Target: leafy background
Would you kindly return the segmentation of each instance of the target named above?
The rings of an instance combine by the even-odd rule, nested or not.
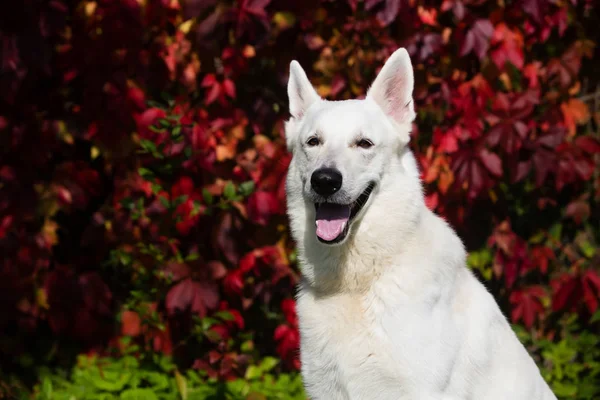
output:
[[[284,176],[290,156],[284,149],[283,122],[288,116],[286,86],[289,62],[298,58],[323,97],[336,100],[362,96],[384,61],[399,45],[409,49],[416,73],[415,103],[418,113],[411,145],[420,163],[429,206],[450,222],[469,248],[469,265],[494,295],[560,399],[600,399],[600,269],[599,69],[600,11],[595,0],[303,0],[27,0],[0,2],[0,334],[0,398],[79,399],[209,399],[303,399],[297,354],[298,337],[293,295],[299,272],[285,217]]]

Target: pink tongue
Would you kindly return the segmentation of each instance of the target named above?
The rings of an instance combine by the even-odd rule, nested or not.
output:
[[[348,206],[326,203],[322,203],[316,211],[316,235],[323,240],[328,241],[332,241],[342,234],[343,230],[349,219],[350,215],[350,207]]]

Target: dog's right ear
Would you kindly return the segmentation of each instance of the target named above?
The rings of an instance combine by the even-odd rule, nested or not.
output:
[[[287,90],[289,99],[289,109],[291,116],[298,119],[303,116],[307,109],[316,101],[320,99],[320,98],[308,79],[305,72],[297,61],[293,60],[290,64],[290,72]]]

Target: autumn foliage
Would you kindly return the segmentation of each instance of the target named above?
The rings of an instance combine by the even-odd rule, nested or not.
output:
[[[595,0],[338,0],[285,1],[281,0],[30,0],[1,2],[0,9],[0,289],[0,367],[26,376],[38,364],[68,365],[78,352],[102,352],[119,345],[119,337],[130,336],[143,352],[171,354],[182,367],[200,369],[222,380],[244,375],[245,368],[267,354],[281,357],[284,369],[297,369],[298,332],[293,299],[298,272],[285,214],[284,178],[289,157],[283,141],[283,122],[288,118],[286,89],[289,61],[298,58],[323,98],[338,99],[361,97],[385,60],[399,45],[408,48],[415,69],[417,117],[411,143],[421,166],[428,206],[445,217],[457,230],[471,253],[469,264],[497,298],[508,318],[535,337],[557,342],[563,337],[562,319],[575,314],[578,331],[599,330],[600,260],[600,211],[598,58],[600,11]]]

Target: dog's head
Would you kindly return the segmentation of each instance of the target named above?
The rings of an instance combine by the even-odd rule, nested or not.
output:
[[[367,212],[373,197],[377,195],[385,173],[400,157],[409,140],[410,129],[415,116],[412,96],[414,81],[411,61],[405,49],[401,48],[394,52],[375,79],[364,100],[328,101],[321,99],[312,86],[302,68],[296,61],[291,61],[288,87],[289,107],[292,118],[286,123],[286,137],[288,149],[292,152],[293,158],[287,185],[288,195],[314,207],[315,233],[320,242],[333,245],[344,243],[353,224]]]

